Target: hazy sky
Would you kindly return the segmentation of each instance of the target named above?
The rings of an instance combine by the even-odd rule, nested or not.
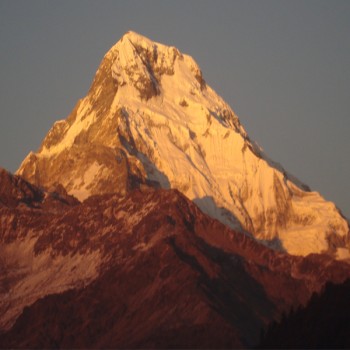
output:
[[[239,117],[251,138],[258,142],[269,156],[283,165],[287,170],[337,204],[346,216],[350,218],[350,166],[349,161],[350,137],[350,1],[293,0],[221,1],[190,0],[130,1],[34,1],[0,0],[0,165],[14,172],[30,150],[37,150],[43,138],[54,122],[67,116],[79,98],[84,97],[104,53],[128,30],[133,30],[161,43],[175,46],[194,57],[201,67],[206,80],[230,105]]]

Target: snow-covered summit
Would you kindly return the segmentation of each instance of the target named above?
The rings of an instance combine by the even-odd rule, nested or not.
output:
[[[113,61],[111,68],[113,78],[118,87],[131,87],[137,90],[139,99],[146,100],[157,95],[161,94],[162,82],[163,75],[173,76],[175,73],[177,62],[181,60],[182,64],[177,71],[177,78],[172,81],[176,86],[172,88],[178,88],[184,80],[189,81],[194,85],[194,89],[199,83],[199,88],[203,89],[205,85],[200,68],[191,56],[181,54],[175,47],[169,47],[162,44],[153,42],[147,38],[134,32],[127,32],[109,51],[105,57]],[[184,73],[187,76],[183,77]]]
[[[205,81],[199,67],[193,58],[175,48],[156,43],[134,32],[127,32],[107,53],[103,59],[87,96],[80,101],[66,120],[54,124],[37,153],[30,153],[17,172],[37,185],[51,187],[61,183],[69,193],[82,200],[93,194],[112,192],[124,193],[143,184],[167,188],[176,188],[190,198],[205,212],[232,227],[240,229],[293,254],[302,254],[326,252],[341,258],[349,258],[349,226],[333,203],[325,201],[318,193],[309,191],[307,187],[291,176],[280,166],[270,160],[254,142],[250,140],[236,115],[223,99],[215,93]]]

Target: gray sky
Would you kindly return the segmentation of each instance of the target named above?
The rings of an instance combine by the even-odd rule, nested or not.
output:
[[[129,29],[162,43],[175,46],[194,57],[201,67],[206,80],[230,105],[239,117],[251,138],[258,142],[272,159],[279,162],[290,172],[328,199],[334,201],[346,216],[350,218],[350,165],[349,161],[350,139],[350,1],[292,0],[222,1],[189,0],[129,1],[56,1],[0,0],[0,165],[14,172],[30,150],[37,150],[43,138],[54,122],[67,116],[79,98],[85,96],[103,55]]]

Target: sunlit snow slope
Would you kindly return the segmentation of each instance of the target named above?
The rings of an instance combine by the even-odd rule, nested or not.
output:
[[[205,82],[200,69],[192,57],[181,53],[175,48],[162,45],[133,32],[128,32],[111,48],[102,61],[89,92],[77,105],[67,119],[54,124],[37,153],[30,153],[23,162],[17,173],[35,184],[50,188],[62,184],[69,193],[82,200],[93,194],[112,192],[124,192],[143,184],[178,189],[197,204],[205,212],[232,227],[241,229],[278,248],[297,255],[326,252],[340,259],[349,258],[349,226],[333,203],[325,201],[317,192],[311,192],[307,187],[290,175],[279,165],[268,159],[257,145],[249,139],[238,118],[231,109]]]

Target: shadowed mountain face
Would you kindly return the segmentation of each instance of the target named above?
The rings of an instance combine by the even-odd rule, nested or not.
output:
[[[47,208],[50,210],[59,210],[67,206],[73,206],[80,202],[74,197],[68,195],[62,186],[58,186],[51,191],[50,193],[46,192],[31,184],[19,176],[15,176],[0,167],[0,208],[12,208],[21,207],[40,208],[42,209]]]
[[[305,304],[313,292],[319,291],[327,281],[341,282],[350,276],[349,266],[323,255],[312,255],[306,258],[294,257],[268,249],[248,236],[230,229],[202,212],[197,206],[176,190],[164,190],[145,187],[125,195],[113,194],[93,196],[81,203],[64,194],[45,192],[17,177],[1,171],[1,180],[6,186],[1,186],[0,269],[0,324],[2,331],[0,342],[1,348],[50,348],[54,347],[73,348],[200,348],[247,347],[257,343],[261,328],[292,306]]]
[[[339,285],[328,283],[323,291],[320,295],[313,295],[310,301],[305,308],[300,308],[296,311],[292,311],[287,317],[285,314],[279,323],[274,322],[268,328],[267,332],[261,341],[259,348],[265,348],[269,349],[274,348],[288,348],[319,349],[323,348],[328,349],[335,349],[339,348],[350,349],[350,280],[347,281]]]
[[[46,136],[40,148],[36,153],[30,152],[16,173],[32,183],[50,189],[60,184],[70,194],[82,201],[91,195],[114,193],[124,194],[144,184],[159,188],[176,189],[195,202],[206,213],[234,229],[249,232],[256,238],[280,250],[295,255],[305,256],[311,253],[326,253],[338,259],[350,259],[349,247],[350,241],[349,225],[334,204],[325,200],[267,157],[264,153],[248,136],[238,118],[221,97],[216,94],[204,80],[200,69],[194,59],[175,48],[156,43],[134,32],[127,32],[105,55],[99,67],[87,96],[80,100],[67,119],[56,122]]]

